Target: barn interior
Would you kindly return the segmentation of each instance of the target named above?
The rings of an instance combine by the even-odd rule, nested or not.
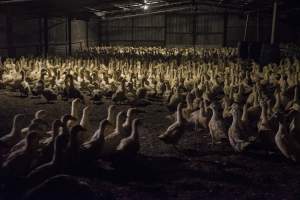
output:
[[[209,199],[300,199],[300,98],[299,94],[300,84],[300,0],[100,0],[0,0],[0,199],[9,200],[21,199],[32,200],[48,199],[139,200],[173,199],[180,200]]]

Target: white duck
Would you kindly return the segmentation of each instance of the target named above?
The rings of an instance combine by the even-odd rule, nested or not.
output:
[[[219,110],[219,105],[218,107],[217,103],[213,102],[214,103],[211,103],[210,107],[212,111],[212,116],[208,124],[209,130],[212,140],[212,144],[218,143],[221,142],[222,139],[226,138],[227,133],[225,124],[223,119]]]
[[[292,160],[296,162],[300,160],[300,145],[299,141],[296,140],[293,134],[290,134],[287,127],[285,117],[280,113],[278,117],[279,123],[279,127],[275,137],[275,141],[276,145],[282,154],[287,158]]]
[[[139,137],[138,126],[140,122],[140,119],[134,119],[131,124],[131,132],[130,136],[125,138],[121,140],[119,145],[117,147],[117,151],[123,154],[128,155],[136,155],[138,152],[140,148]]]
[[[9,148],[16,144],[18,142],[22,139],[23,139],[23,137],[21,133],[22,125],[22,120],[24,119],[25,115],[21,114],[18,114],[14,116],[12,127],[10,132],[6,135],[0,138],[0,146],[6,147]]]
[[[125,111],[122,111],[118,113],[116,119],[116,127],[114,131],[105,137],[105,140],[103,148],[101,155],[104,156],[106,156],[114,154],[116,151],[116,149],[122,139],[127,136],[122,134],[122,121],[125,113],[123,112]]]

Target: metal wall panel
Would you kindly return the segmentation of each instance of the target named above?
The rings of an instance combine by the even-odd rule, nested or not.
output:
[[[167,32],[170,33],[191,33],[193,28],[192,20],[192,16],[190,15],[170,15],[167,20]]]
[[[223,21],[224,19],[222,15],[213,15],[207,14],[209,15],[198,15],[196,21],[196,32],[201,33],[214,33],[219,32],[217,33],[222,33],[224,28],[223,27]]]
[[[48,37],[49,43],[65,43],[67,38],[67,22],[66,18],[52,18],[48,20],[48,26],[49,28],[48,33]]]
[[[89,46],[95,46],[99,44],[99,40],[101,40],[101,33],[99,31],[101,27],[99,27],[99,22],[94,20],[90,20],[88,24],[88,34],[89,42]]]
[[[86,39],[86,22],[82,20],[72,20],[72,25],[71,23],[72,31],[72,41],[85,41]]]
[[[164,27],[164,15],[155,15],[151,16],[143,16],[134,18],[134,26],[137,27],[146,27],[144,26],[149,27]]]

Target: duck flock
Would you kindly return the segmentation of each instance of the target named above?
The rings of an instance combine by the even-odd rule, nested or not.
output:
[[[51,122],[46,120],[47,111],[38,110],[27,127],[22,127],[20,122],[26,117],[25,113],[16,114],[13,119],[11,131],[0,138],[1,182],[5,183],[20,177],[25,180],[30,180],[30,186],[35,186],[59,174],[76,174],[80,169],[97,165],[98,160],[115,160],[122,157],[135,157],[140,151],[139,128],[143,119],[138,117],[138,113],[145,113],[144,107],[153,104],[163,105],[171,112],[167,118],[173,121],[167,129],[158,135],[162,142],[175,148],[186,131],[203,132],[210,133],[211,145],[217,145],[228,142],[236,152],[242,152],[258,147],[270,151],[276,150],[289,160],[299,163],[300,157],[300,102],[299,95],[300,63],[296,57],[284,57],[279,64],[270,64],[262,67],[251,61],[243,61],[237,58],[237,48],[174,48],[170,49],[158,48],[108,47],[94,47],[77,53],[77,57],[51,57],[47,58],[35,57],[8,58],[1,62],[0,86],[2,90],[9,90],[25,98],[38,98],[50,104],[60,101],[72,101],[71,111]],[[99,104],[109,101],[107,115],[100,119],[98,129],[93,131],[90,124],[91,104]],[[129,109],[116,112],[119,105],[129,105]],[[80,117],[80,105],[85,106]]]

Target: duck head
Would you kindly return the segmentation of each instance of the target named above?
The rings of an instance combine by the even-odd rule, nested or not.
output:
[[[131,123],[135,114],[141,113],[145,113],[145,111],[137,108],[130,108],[127,110],[126,117],[127,117],[126,120],[128,123]]]
[[[98,136],[100,140],[104,140],[104,136],[105,138],[104,133],[105,129],[109,122],[107,119],[104,119],[100,121],[98,129],[99,131],[99,136]]]
[[[73,138],[77,138],[77,137],[81,132],[85,132],[86,130],[86,129],[79,125],[75,125],[77,126],[72,127],[70,134],[70,137]]]
[[[25,146],[26,150],[30,150],[34,149],[38,146],[39,140],[39,136],[38,138],[39,133],[35,131],[32,131],[28,132],[25,138],[26,144]]]
[[[118,113],[116,117],[116,126],[115,126],[117,131],[120,131],[122,127],[122,122],[125,115],[125,113],[126,112],[122,111]]]
[[[23,126],[22,122],[25,118],[25,115],[23,114],[18,114],[14,116],[13,121],[12,129],[19,131],[23,128],[22,124]]]
[[[140,138],[139,137],[138,126],[141,125],[142,120],[141,118],[137,118],[133,120],[131,124],[131,132],[132,130],[130,138],[131,137],[132,137],[136,139]]]
[[[218,105],[218,103],[214,101],[215,102],[212,102],[209,106],[209,108],[213,111],[218,111],[220,109],[220,105]]]
[[[63,127],[66,127],[69,121],[73,121],[73,122],[77,120],[78,119],[72,116],[73,115],[66,114],[61,117],[61,121],[63,125]]]
[[[45,131],[49,128],[49,124],[45,121],[41,119],[34,119],[31,121],[31,125],[36,125],[40,130],[44,132]]]
[[[45,110],[38,110],[35,114],[35,119],[45,119],[47,115],[47,111]]]
[[[108,113],[107,120],[112,123],[113,121],[114,123],[114,118],[116,111],[116,106],[114,105],[110,105],[108,108]]]
[[[55,138],[59,133],[60,127],[63,127],[63,123],[58,119],[57,119],[53,121],[52,125],[53,137]]]
[[[238,103],[233,103],[231,106],[231,111],[229,112],[231,112],[233,116],[238,116],[239,118],[240,112],[240,105],[239,107]]]

